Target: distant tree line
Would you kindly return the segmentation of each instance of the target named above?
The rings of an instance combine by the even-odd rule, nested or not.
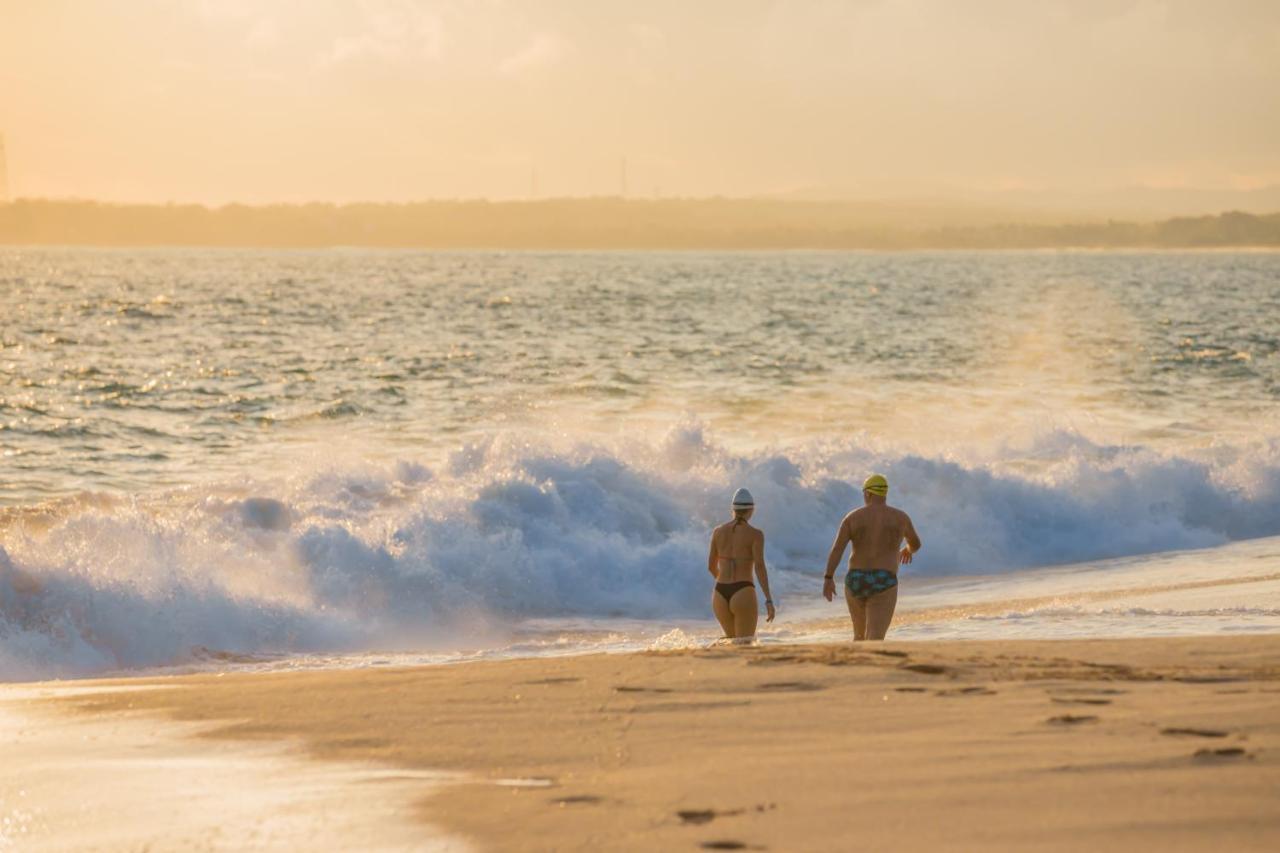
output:
[[[1280,247],[1280,214],[1256,215],[1234,212],[1145,223],[1111,221],[1081,224],[965,225],[915,228],[908,224],[876,224],[874,212],[850,203],[731,199],[642,200],[599,198],[517,202],[443,201],[403,204],[322,204],[206,207],[197,205],[122,205],[80,201],[20,200],[0,206],[0,243],[26,245],[293,247],[365,246],[370,247],[529,249],[922,249]]]

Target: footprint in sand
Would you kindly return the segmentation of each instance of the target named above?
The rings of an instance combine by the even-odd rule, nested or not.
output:
[[[1229,736],[1229,732],[1216,730],[1180,727],[1161,728],[1161,734],[1175,736],[1190,736],[1212,738],[1221,738]]]
[[[1206,748],[1198,750],[1194,753],[1193,757],[1199,759],[1236,758],[1251,757],[1244,748],[1238,747],[1226,747],[1224,748]]]
[[[985,695],[996,695],[996,691],[980,686],[970,686],[961,688],[941,690],[935,692],[935,696],[962,696]]]
[[[931,664],[918,663],[916,664],[903,664],[900,668],[905,670],[924,674],[937,675],[946,673],[947,669],[943,666]]]
[[[721,850],[741,850],[748,849],[748,845],[743,842],[735,840],[715,840],[702,842],[700,846],[704,849]],[[765,848],[755,848],[759,850]]]
[[[772,682],[762,683],[758,685],[759,689],[774,691],[786,691],[807,692],[816,691],[824,689],[823,685],[806,682],[792,682]]]
[[[1111,704],[1112,700],[1108,699],[1080,697],[1072,698],[1052,697],[1053,702],[1061,704],[1105,705]]]
[[[676,813],[683,824],[702,825],[710,822],[718,817],[730,817],[743,814],[745,809],[740,808],[731,810],[697,809],[681,810]],[[763,803],[754,806],[754,811],[760,813],[776,809],[776,803]]]
[[[545,685],[575,683],[583,680],[577,677],[549,677],[546,678],[523,682],[524,684],[533,685]]]
[[[905,686],[893,688],[897,692],[920,693],[928,692],[928,689],[924,687]]]
[[[1099,718],[1093,715],[1077,715],[1065,714],[1049,718],[1046,722],[1055,725],[1071,725],[1097,721]]]
[[[742,814],[745,810],[739,809],[717,811],[713,808],[703,810],[682,810],[677,812],[677,816],[681,819],[682,823],[693,825],[702,825],[710,822],[718,817],[729,817]]]
[[[630,693],[642,693],[646,692],[653,693],[661,693],[665,694],[674,692],[673,689],[667,688],[636,686],[625,686],[615,686],[614,689],[617,692]]]
[[[597,804],[603,802],[603,798],[599,796],[587,794],[581,795],[573,795],[555,799],[552,802],[562,807],[569,805],[582,804]]]

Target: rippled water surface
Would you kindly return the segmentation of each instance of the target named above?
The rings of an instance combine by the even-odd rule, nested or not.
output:
[[[0,447],[7,465],[0,500],[13,503],[90,488],[129,491],[191,482],[275,459],[291,444],[327,448],[355,441],[371,455],[449,447],[499,426],[546,422],[617,429],[620,416],[645,425],[691,413],[714,424],[730,423],[737,442],[893,425],[928,442],[920,421],[956,416],[971,430],[1023,416],[1080,425],[1115,425],[1129,440],[1164,440],[1240,432],[1242,420],[1274,419],[1280,388],[1280,255],[1260,253],[1048,253],[490,254],[486,253],[11,250],[0,252]]]

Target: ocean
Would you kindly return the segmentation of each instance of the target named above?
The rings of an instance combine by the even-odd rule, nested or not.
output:
[[[1263,252],[910,252],[572,253],[31,249],[0,250],[0,680],[19,681],[130,672],[375,665],[677,646],[714,641],[706,542],[739,485],[754,492],[780,618],[760,631],[762,643],[849,637],[844,605],[821,600],[821,571],[839,518],[860,502],[859,483],[874,470],[890,479],[890,502],[911,513],[925,547],[904,573],[894,639],[1168,635],[1280,630],[1280,254]]]

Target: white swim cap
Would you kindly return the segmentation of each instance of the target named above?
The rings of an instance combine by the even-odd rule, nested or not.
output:
[[[739,488],[734,494],[732,500],[732,505],[734,509],[754,508],[754,499],[750,492],[745,488]]]

